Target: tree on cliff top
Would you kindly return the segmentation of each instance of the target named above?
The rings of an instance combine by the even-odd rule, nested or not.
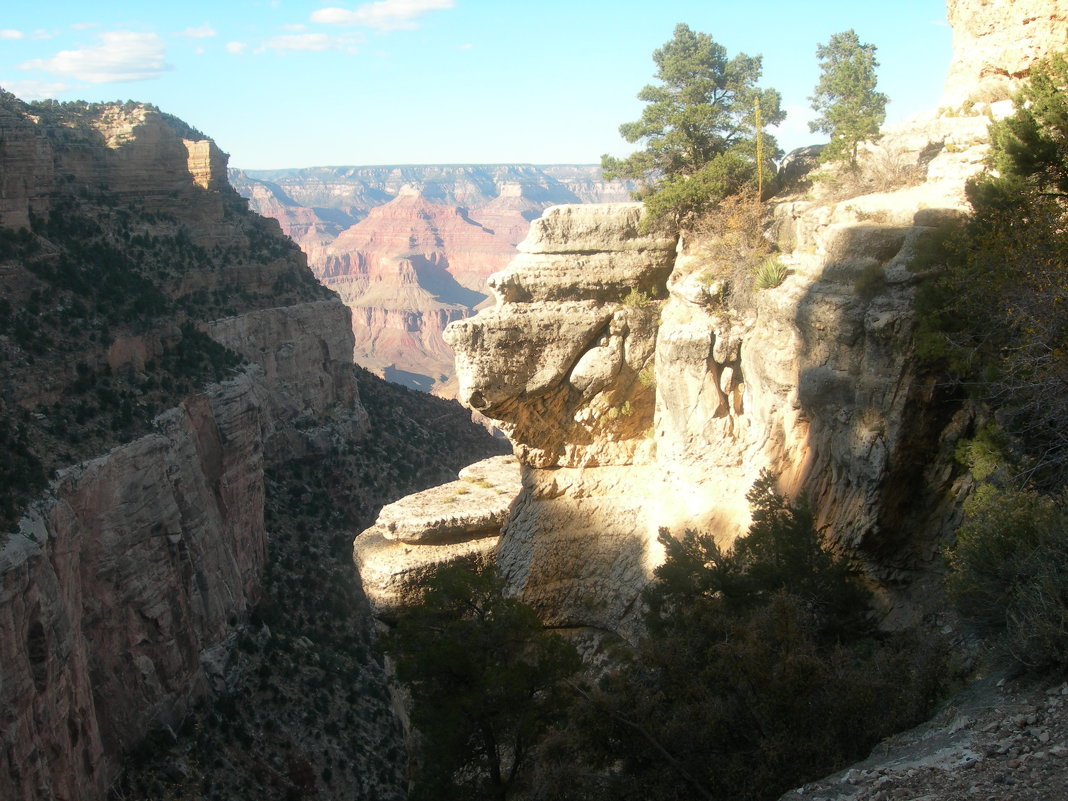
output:
[[[878,138],[880,126],[885,119],[886,95],[875,90],[877,81],[875,70],[878,64],[875,58],[875,45],[862,43],[853,29],[832,36],[826,45],[818,45],[817,52],[822,72],[815,94],[811,99],[813,108],[820,115],[808,125],[811,131],[829,134],[832,140],[821,154],[821,160],[828,161],[848,158],[851,166],[855,166],[858,147],[861,142]]]
[[[640,120],[620,125],[620,134],[630,143],[644,143],[644,148],[623,159],[602,156],[602,168],[606,177],[633,179],[643,184],[634,196],[645,201],[653,220],[669,220],[678,224],[754,181],[756,174],[757,136],[755,112],[758,103],[765,125],[775,125],[785,118],[778,91],[757,87],[762,72],[762,58],[739,54],[728,60],[726,49],[704,33],[694,32],[684,23],[675,27],[674,38],[653,53],[658,84],[644,86],[637,98],[647,103]],[[763,134],[763,152],[766,160],[777,155],[774,138]],[[760,166],[768,172],[768,162]]]

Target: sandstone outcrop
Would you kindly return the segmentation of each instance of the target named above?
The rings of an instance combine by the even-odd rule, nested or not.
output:
[[[898,185],[838,199],[824,189],[772,203],[766,228],[789,275],[779,288],[750,291],[711,233],[680,242],[641,234],[639,205],[553,207],[535,224],[510,266],[488,280],[497,304],[446,329],[446,340],[456,350],[460,400],[493,420],[509,435],[524,469],[524,487],[503,530],[496,558],[515,590],[551,624],[631,631],[640,611],[639,596],[662,557],[657,531],[707,530],[727,544],[749,525],[746,493],[763,469],[777,473],[784,493],[809,492],[821,524],[883,584],[887,612],[904,617],[919,608],[908,601],[916,579],[935,566],[934,555],[956,512],[951,499],[959,489],[953,466],[936,458],[965,424],[935,386],[917,372],[912,354],[913,297],[923,241],[965,209],[963,181],[983,167],[986,119],[949,116],[892,130],[864,155],[869,164],[893,165]]]
[[[520,487],[519,463],[513,456],[497,456],[477,462],[460,471],[457,480],[403,498],[382,508],[375,525],[355,537],[353,555],[365,589],[377,616],[391,620],[398,611],[417,600],[427,578],[438,566],[466,559],[491,558],[503,524]]]
[[[946,80],[942,105],[951,108],[967,104],[983,104],[1008,98],[1029,74],[1030,68],[1035,61],[1068,49],[1068,2],[1059,0],[947,0],[949,22],[953,29],[953,57]]]

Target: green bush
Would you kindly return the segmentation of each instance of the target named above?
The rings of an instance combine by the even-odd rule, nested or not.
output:
[[[581,752],[586,765],[556,772],[566,778],[553,788],[554,798],[671,799],[714,798],[720,801],[770,799],[798,784],[862,758],[878,740],[924,719],[944,690],[948,674],[946,649],[925,635],[880,635],[869,614],[869,595],[847,560],[826,550],[807,501],[790,502],[775,492],[773,477],[765,473],[749,493],[754,519],[748,534],[726,550],[710,535],[691,532],[680,540],[661,534],[668,555],[646,597],[648,636],[588,694],[589,703],[577,713],[573,748]]]
[[[854,286],[854,292],[865,302],[869,302],[886,289],[886,280],[882,266],[876,263],[866,267]]]
[[[976,623],[993,640],[997,649],[1024,667],[1038,670],[1068,665],[1068,516],[1065,512],[1065,496],[1049,497],[1030,490],[1000,489],[985,484],[967,503],[965,520],[958,532],[956,546],[949,554],[951,569],[946,583],[961,613]]]
[[[768,257],[759,264],[754,271],[753,281],[756,289],[769,289],[777,287],[784,281],[788,274],[788,268],[777,257]]]
[[[397,660],[397,677],[406,682],[413,701],[412,721],[423,736],[423,747],[412,798],[438,801],[511,797],[527,776],[534,750],[549,730],[563,719],[571,695],[562,682],[581,666],[573,645],[544,630],[532,608],[504,595],[505,581],[495,566],[459,564],[441,567],[429,581],[423,601],[406,612],[384,643],[385,650]]]
[[[1068,317],[1063,313],[1068,300],[1068,231],[1063,200],[1068,189],[1068,100],[1068,58],[1060,56],[1032,65],[1030,83],[1017,95],[1015,115],[991,124],[990,171],[969,182],[966,192],[975,213],[958,225],[948,223],[932,232],[918,253],[917,267],[936,266],[943,268],[922,287],[918,299],[920,317],[916,350],[932,366],[960,382],[972,395],[997,411],[997,419],[1028,463],[1030,481],[1040,490],[1055,493],[1068,484],[1068,392]]]

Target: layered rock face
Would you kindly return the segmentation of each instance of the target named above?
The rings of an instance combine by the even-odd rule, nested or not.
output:
[[[968,103],[990,102],[1007,98],[1028,75],[1033,62],[1068,49],[1068,2],[1061,0],[947,0],[949,21],[953,28],[953,60],[947,77],[943,98],[943,106],[955,107]]]
[[[374,525],[360,534],[354,541],[353,557],[364,587],[378,617],[392,621],[400,611],[418,600],[428,577],[439,566],[462,560],[492,559],[503,524],[520,489],[520,466],[514,456],[497,456],[477,462],[461,470],[455,480],[406,497],[383,507]]]
[[[508,263],[515,245],[479,224],[460,209],[427,201],[415,187],[406,187],[389,203],[372,209],[366,218],[343,232],[324,251],[316,269],[323,284],[335,290],[353,312],[356,358],[362,365],[390,377],[391,371],[400,370],[430,379],[421,389],[427,389],[451,375],[452,356],[441,340],[441,332],[450,321],[467,316],[484,298],[485,277]]]
[[[446,324],[469,316],[487,298],[486,277],[508,264],[531,221],[552,203],[625,199],[628,187],[601,180],[595,167],[500,166],[347,168],[321,168],[296,171],[235,173],[235,183],[259,212],[275,218],[308,255],[312,269],[324,284],[336,290],[353,311],[356,361],[391,380],[447,396],[454,395],[453,355],[440,336]]]
[[[759,291],[717,243],[730,232],[715,231],[680,242],[639,233],[639,205],[553,207],[536,223],[510,266],[488,280],[497,304],[446,329],[446,341],[456,350],[460,400],[493,420],[511,437],[523,467],[523,488],[503,531],[496,557],[514,587],[551,625],[633,630],[639,613],[638,596],[662,558],[657,531],[709,530],[727,544],[750,523],[746,493],[763,469],[776,473],[786,494],[810,493],[820,525],[861,561],[884,587],[888,613],[912,614],[916,580],[933,567],[937,545],[953,518],[957,478],[951,465],[937,458],[966,423],[933,384],[917,373],[912,355],[913,295],[924,241],[965,208],[963,181],[982,167],[986,119],[950,117],[890,132],[864,158],[906,164],[914,185],[839,201],[815,193],[773,203],[765,218],[789,274],[780,287]]]
[[[4,646],[3,703],[8,712],[0,770],[15,799],[103,799],[122,754],[152,728],[178,724],[191,698],[203,691],[201,655],[224,639],[232,619],[254,598],[267,550],[263,516],[263,444],[259,434],[269,423],[264,389],[248,374],[196,396],[158,419],[158,432],[59,474],[48,499],[34,508],[0,551],[0,641]]]
[[[7,711],[0,734],[0,785],[5,799],[103,799],[125,751],[151,730],[176,723],[205,685],[203,661],[213,649],[224,648],[234,625],[256,599],[268,544],[264,522],[264,465],[317,450],[330,438],[361,436],[367,426],[351,367],[352,339],[347,307],[315,284],[300,253],[281,237],[276,225],[252,218],[225,180],[225,154],[182,124],[145,105],[26,107],[7,96],[0,110],[0,171],[5,189],[0,221],[8,229],[35,227],[16,236],[32,244],[6,258],[0,281],[6,309],[37,329],[37,339],[22,338],[4,317],[1,409],[30,446],[61,436],[66,424],[80,433],[59,446],[78,456],[47,454],[59,473],[27,510],[14,532],[0,534],[0,704]],[[93,401],[127,411],[112,418],[117,432],[134,417],[133,388],[157,393],[161,375],[168,383],[198,368],[186,350],[198,328],[247,360],[222,382],[174,398],[178,404],[155,417],[148,433],[123,441],[65,416],[81,389],[73,378],[101,376]],[[71,239],[110,255],[113,238],[129,247],[131,272],[89,273],[141,293],[160,311],[157,319],[137,308],[135,322],[99,293],[72,294],[70,280],[100,264],[71,257],[64,249]],[[51,303],[77,311],[64,318],[66,327],[85,334],[61,338],[50,326]],[[110,450],[82,459],[94,442],[110,443]],[[47,269],[59,259],[68,275]]]

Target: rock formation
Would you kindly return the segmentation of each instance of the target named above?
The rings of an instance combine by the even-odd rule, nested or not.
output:
[[[595,167],[462,166],[458,167],[320,168],[298,171],[235,173],[235,183],[259,212],[278,219],[284,231],[308,253],[310,266],[324,284],[336,290],[353,311],[356,361],[393,381],[448,396],[454,395],[453,355],[440,336],[447,323],[469,316],[487,297],[485,277],[507,265],[533,218],[552,203],[625,198],[628,190],[620,183],[601,181]]]
[[[874,163],[890,159],[907,166],[911,185],[840,201],[817,194],[772,203],[769,229],[789,276],[776,289],[752,290],[717,244],[718,231],[681,242],[640,234],[638,205],[556,207],[537,221],[510,266],[488,280],[497,304],[446,329],[446,340],[456,351],[461,401],[492,419],[509,435],[524,469],[524,488],[503,531],[496,558],[514,586],[552,625],[629,629],[638,611],[638,595],[662,556],[656,538],[659,528],[710,530],[727,543],[748,526],[747,490],[763,469],[774,471],[785,493],[809,492],[821,523],[883,583],[889,609],[931,565],[938,542],[953,516],[954,469],[938,460],[942,440],[964,426],[935,386],[916,372],[911,345],[917,245],[965,208],[963,181],[982,167],[986,121],[974,118],[945,118],[891,132],[866,156]]]
[[[1032,62],[1068,49],[1068,4],[1063,0],[947,0],[949,21],[953,28],[953,59],[947,76],[942,105],[951,108],[966,104],[987,103],[1008,98],[1023,79],[1027,79]]]
[[[60,473],[44,503],[36,505],[0,552],[0,641],[5,645],[3,700],[8,712],[0,770],[15,799],[59,798],[102,799],[118,765],[118,757],[151,729],[178,723],[202,685],[201,655],[224,638],[231,618],[254,598],[267,549],[263,517],[263,450],[259,435],[268,423],[263,389],[251,375],[244,375],[201,395],[187,398],[181,406],[158,418],[158,432]]]
[[[0,734],[0,785],[5,799],[103,799],[125,752],[151,729],[176,724],[205,685],[204,664],[257,596],[267,547],[264,513],[264,465],[320,448],[322,438],[361,436],[366,425],[351,366],[352,340],[346,307],[312,282],[303,258],[274,226],[251,216],[226,181],[225,156],[206,138],[148,106],[26,106],[6,95],[0,104],[0,175],[5,184],[0,219],[7,247],[0,276],[4,430],[19,432],[10,454],[56,467],[57,475],[27,509],[15,531],[0,537],[0,704],[7,710]],[[196,344],[198,328],[247,360],[224,381],[174,396],[159,391],[198,369],[190,343],[214,359],[226,352]],[[155,397],[174,404],[149,422],[137,420]],[[151,305],[124,312],[128,294]],[[84,275],[104,286],[75,283]],[[106,294],[110,280],[123,291]]]
[[[467,559],[491,558],[511,505],[520,489],[519,465],[514,456],[496,456],[461,469],[456,480],[403,498],[382,508],[374,526],[364,531],[354,542],[354,561],[376,615],[387,620],[418,598],[427,577],[436,566]]]

